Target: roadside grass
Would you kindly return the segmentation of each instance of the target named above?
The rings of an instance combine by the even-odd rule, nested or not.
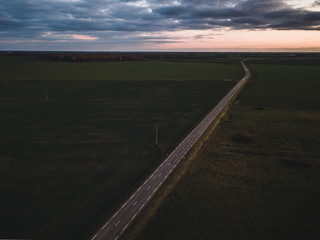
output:
[[[234,85],[237,74],[233,75],[233,65],[226,65],[231,67],[226,75],[220,75],[219,81],[181,81],[164,81],[165,75],[161,81],[128,81],[132,78],[120,81],[90,80],[57,80],[64,71],[70,72],[73,68],[67,63],[63,66],[58,63],[47,71],[31,76],[32,71],[47,63],[35,63],[34,68],[23,78],[23,73],[28,68],[17,70],[22,66],[17,63],[15,71],[2,73],[0,93],[0,123],[3,127],[0,136],[1,159],[0,164],[0,206],[1,218],[0,237],[5,238],[77,239],[86,239],[103,222],[110,216],[113,212],[173,148],[182,138],[225,94]],[[134,77],[145,76],[145,72],[139,72],[149,67],[149,62],[139,62]],[[154,125],[159,122],[159,147],[154,146]],[[211,65],[210,71],[220,71],[220,65]],[[58,67],[63,69],[56,76],[52,71]],[[153,69],[160,73],[164,63]],[[112,63],[116,65],[127,64],[137,66],[133,63]],[[47,90],[49,101],[45,101],[45,91]],[[103,71],[99,76],[107,76]],[[230,77],[232,81],[222,81]],[[83,63],[76,68],[85,67]],[[22,59],[23,65],[27,59]],[[43,80],[29,80],[33,78]],[[77,71],[77,76],[82,79]]]
[[[48,62],[38,59],[34,59],[29,56],[22,57],[0,56],[0,78],[6,80],[82,80],[114,80],[118,81],[123,80],[146,81],[164,80],[165,81],[171,80],[175,81],[214,80],[239,80],[242,76],[242,69],[238,62],[225,64],[225,63],[182,62],[152,61],[134,61],[112,62],[78,62],[74,63],[68,62],[58,62],[52,61]]]
[[[248,65],[253,74],[254,83],[249,82],[238,97],[217,129],[206,142],[198,154],[196,159],[192,160],[187,171],[158,209],[147,225],[137,238],[141,240],[148,239],[185,239],[264,239],[299,240],[303,239],[314,240],[319,239],[320,231],[318,226],[320,213],[319,201],[320,197],[320,133],[319,129],[320,117],[318,97],[316,93],[317,88],[292,86],[291,90],[281,84],[261,84],[269,77],[261,77],[270,65]],[[298,73],[294,79],[289,72],[290,80],[277,76],[285,82],[290,81],[298,85],[305,85]],[[317,85],[318,77],[314,75],[310,82]],[[292,70],[297,67],[292,65]]]

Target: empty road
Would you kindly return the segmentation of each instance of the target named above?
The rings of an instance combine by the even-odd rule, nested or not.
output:
[[[150,176],[130,197],[118,210],[94,235],[90,240],[117,240],[126,230],[131,223],[148,203],[163,183],[196,142],[228,103],[235,94],[244,84],[249,76],[249,71],[243,62],[241,62],[243,68],[245,72],[244,76],[217,105],[198,125],[176,148]]]

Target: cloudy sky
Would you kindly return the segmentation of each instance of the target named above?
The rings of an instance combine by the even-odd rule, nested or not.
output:
[[[320,51],[320,0],[157,0],[0,0],[0,50],[52,50],[75,51],[79,50],[90,51]]]

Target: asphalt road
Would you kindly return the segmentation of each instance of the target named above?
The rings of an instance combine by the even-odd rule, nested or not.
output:
[[[242,61],[241,63],[245,72],[245,76],[241,79],[219,103],[178,146],[151,175],[130,197],[118,210],[94,235],[90,240],[115,240],[119,239],[136,217],[150,201],[159,188],[192,147],[228,103],[237,91],[243,86],[249,75],[248,69]]]

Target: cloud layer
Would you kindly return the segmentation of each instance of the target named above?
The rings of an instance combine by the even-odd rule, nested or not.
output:
[[[29,0],[23,1],[19,0],[1,1],[0,8],[0,41],[28,40],[49,41],[65,41],[69,40],[92,41],[110,37],[119,36],[125,38],[136,37],[132,40],[137,42],[138,35],[132,33],[149,33],[166,31],[222,29],[273,30],[320,30],[320,12],[299,8],[294,8],[283,0],[161,0]],[[151,41],[165,41],[165,39],[157,39],[150,37]],[[314,7],[319,6],[320,0],[313,2]]]

